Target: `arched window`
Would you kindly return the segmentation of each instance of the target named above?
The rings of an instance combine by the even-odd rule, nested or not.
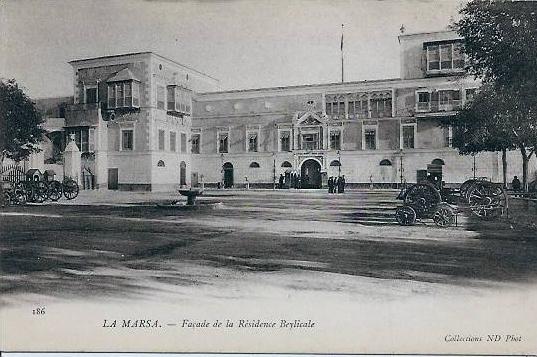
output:
[[[341,164],[339,160],[333,160],[330,164],[331,167],[336,167],[341,166]]]
[[[380,166],[392,166],[392,165],[391,161],[387,159],[383,159],[382,161],[381,159]]]
[[[281,165],[281,167],[291,168],[292,166],[290,162],[286,161],[284,161]]]
[[[157,167],[165,167],[165,164],[163,160],[159,160],[157,164]]]
[[[256,162],[251,162],[249,166],[251,168],[258,168],[261,166]]]
[[[227,163],[224,163],[223,168],[226,169],[233,169],[233,165],[229,162],[225,162]]]
[[[445,165],[444,161],[441,159],[438,158],[434,159],[431,163],[431,164],[436,165]]]

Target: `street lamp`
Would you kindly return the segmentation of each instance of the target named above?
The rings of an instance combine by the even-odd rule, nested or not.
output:
[[[399,152],[400,160],[400,182],[401,186],[403,185],[404,177],[404,171],[403,162],[404,152],[402,148],[401,148]]]
[[[275,154],[276,153],[272,152],[273,162],[273,190],[275,190],[276,186],[276,167],[275,158]]]
[[[338,177],[342,176],[341,175],[341,154],[339,150],[337,152],[339,166],[338,164]]]
[[[224,160],[224,154],[222,153],[220,154],[221,162],[221,186],[220,188],[224,189],[224,166],[223,168]]]
[[[472,154],[473,160],[473,169],[472,167],[473,174],[473,178],[476,179],[476,160],[475,153]]]

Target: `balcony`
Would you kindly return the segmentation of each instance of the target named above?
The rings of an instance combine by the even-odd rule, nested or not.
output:
[[[416,105],[416,111],[418,116],[421,113],[439,113],[454,112],[461,109],[463,105],[463,100],[451,100],[449,101],[440,101],[418,102]]]
[[[99,120],[100,116],[100,107],[99,103],[88,103],[84,104],[76,104],[68,105],[65,110],[65,127],[94,126],[98,125]]]

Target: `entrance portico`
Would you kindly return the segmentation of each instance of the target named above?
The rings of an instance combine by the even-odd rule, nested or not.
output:
[[[301,188],[309,188],[314,189],[321,188],[322,186],[321,167],[321,163],[315,159],[306,159],[301,166],[301,179],[302,183]]]

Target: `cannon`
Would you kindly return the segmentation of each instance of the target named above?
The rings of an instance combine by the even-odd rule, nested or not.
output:
[[[27,180],[18,182],[13,186],[14,197],[19,197],[18,200],[19,204],[29,202],[41,203],[48,199],[52,201],[58,201],[63,195],[66,199],[71,200],[77,197],[79,193],[79,187],[76,181],[70,178],[65,178],[62,182],[55,180],[49,181],[37,180],[39,181]]]
[[[397,198],[403,201],[403,205],[396,208],[395,217],[399,225],[414,225],[418,219],[432,219],[438,227],[447,227],[457,223],[457,214],[463,211],[469,211],[474,215],[483,219],[496,219],[507,213],[508,206],[507,195],[501,184],[494,183],[484,179],[474,179],[465,181],[458,189],[444,189],[440,190],[433,184],[425,181],[403,188]]]

